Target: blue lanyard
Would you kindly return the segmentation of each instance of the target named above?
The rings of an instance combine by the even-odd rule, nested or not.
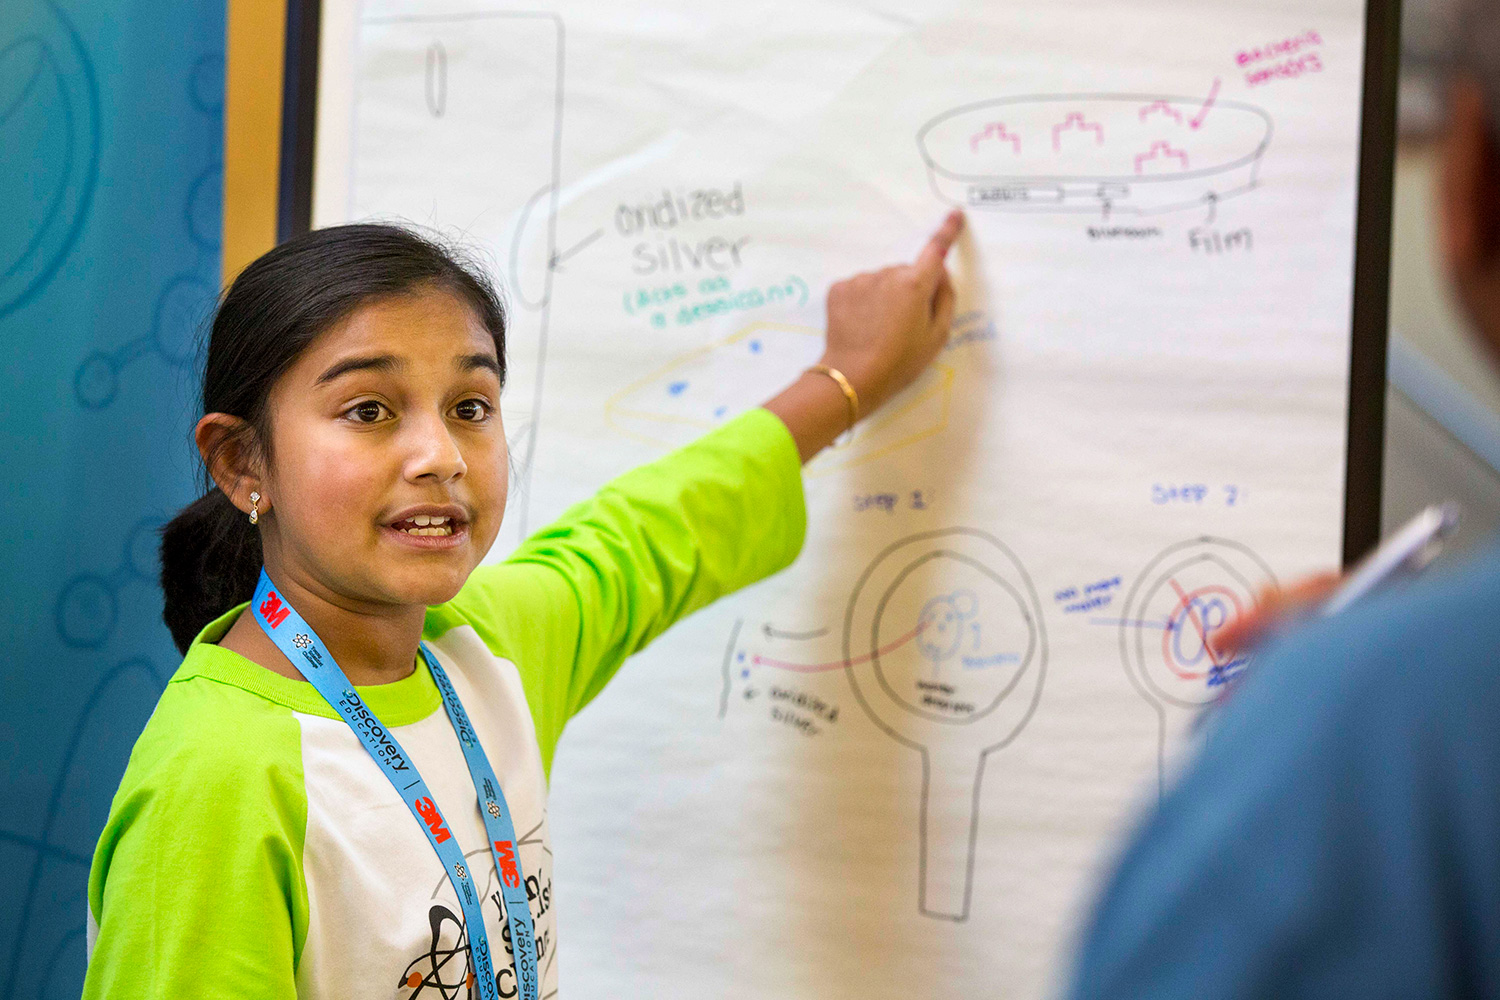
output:
[[[275,590],[264,569],[250,605],[262,629],[328,703],[337,710],[384,773],[422,827],[446,871],[464,913],[473,971],[482,1000],[500,1000],[479,896],[462,851],[414,764],[393,736],[365,705],[314,630]],[[458,738],[482,806],[481,813],[500,880],[514,956],[514,970],[521,1000],[537,1000],[539,985],[533,924],[511,816],[499,783],[476,736],[458,696],[442,667],[425,644],[420,647]]]

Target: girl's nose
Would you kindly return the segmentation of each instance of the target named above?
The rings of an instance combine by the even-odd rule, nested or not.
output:
[[[410,425],[409,454],[406,465],[407,478],[413,480],[430,478],[442,483],[461,477],[467,470],[461,450],[440,415]]]

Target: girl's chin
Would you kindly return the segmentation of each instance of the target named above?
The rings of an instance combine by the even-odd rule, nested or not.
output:
[[[382,588],[385,599],[406,606],[416,606],[431,607],[443,604],[453,599],[462,588],[467,577],[467,572],[442,572],[434,570],[424,570],[416,573],[409,572],[385,577]]]

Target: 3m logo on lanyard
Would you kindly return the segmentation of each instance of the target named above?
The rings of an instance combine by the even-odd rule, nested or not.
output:
[[[268,626],[271,631],[280,627],[290,612],[290,607],[283,607],[281,600],[276,593],[268,588],[264,599],[259,602],[258,613],[263,623],[263,627]]]
[[[449,876],[464,916],[470,948],[471,966],[482,999],[500,1000],[479,895],[464,862],[462,850],[422,778],[398,742],[365,705],[314,631],[274,589],[264,569],[251,605],[263,630],[320,694],[344,719],[416,818]],[[500,880],[514,955],[514,970],[521,1000],[537,1000],[539,984],[533,923],[523,875],[515,848],[515,828],[500,785],[445,671],[424,643],[421,648],[463,752],[481,805],[481,813]]]

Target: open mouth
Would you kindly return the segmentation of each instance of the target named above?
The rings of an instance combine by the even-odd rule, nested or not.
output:
[[[408,535],[424,537],[439,537],[452,536],[463,524],[448,516],[416,515],[410,518],[389,525],[395,530]]]

